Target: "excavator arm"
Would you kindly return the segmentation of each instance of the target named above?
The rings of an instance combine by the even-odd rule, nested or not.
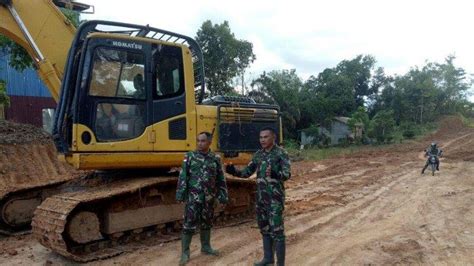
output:
[[[50,91],[53,98],[58,103],[61,83],[68,52],[75,34],[76,30],[69,20],[61,13],[57,6],[68,7],[74,10],[81,10],[89,8],[86,5],[64,0],[0,0],[0,33],[6,36],[24,48],[32,58],[37,67],[38,74]]]

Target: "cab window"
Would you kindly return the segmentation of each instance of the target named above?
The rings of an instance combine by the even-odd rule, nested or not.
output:
[[[180,95],[184,92],[184,78],[182,58],[182,51],[180,47],[157,45],[154,50],[154,79],[155,83],[154,98],[165,98]]]
[[[89,93],[90,96],[111,97],[143,99],[146,99],[145,89],[144,70],[145,60],[143,54],[129,51],[106,48],[96,48],[94,52],[92,73],[91,78]]]
[[[93,124],[95,136],[99,142],[126,140],[136,138],[144,132],[146,119],[145,59],[144,55],[140,52],[119,49],[107,47],[99,47],[94,49],[90,79],[89,96],[101,98],[93,101],[95,106],[93,110]]]

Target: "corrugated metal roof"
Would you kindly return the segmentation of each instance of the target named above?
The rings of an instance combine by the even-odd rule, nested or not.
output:
[[[34,69],[25,69],[22,73],[10,67],[9,62],[9,56],[5,53],[0,51],[0,78],[6,81],[8,95],[21,96],[47,97],[51,97],[50,92],[41,80],[38,75]]]

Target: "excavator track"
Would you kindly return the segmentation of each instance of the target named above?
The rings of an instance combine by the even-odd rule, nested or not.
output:
[[[36,210],[32,223],[32,230],[35,237],[40,243],[65,257],[78,262],[86,262],[118,255],[126,250],[127,245],[149,239],[160,242],[166,242],[178,239],[185,205],[175,202],[174,198],[176,189],[177,177],[166,177],[149,177],[127,178],[73,192],[56,195],[46,199]],[[216,219],[219,225],[240,221],[253,215],[254,201],[255,181],[235,178],[227,178],[230,202],[225,208],[220,206],[216,207]]]
[[[59,182],[57,183],[36,187],[13,191],[0,196],[0,233],[6,235],[21,235],[30,233],[30,224],[35,208],[40,205],[43,200],[49,195],[53,194],[64,182]]]

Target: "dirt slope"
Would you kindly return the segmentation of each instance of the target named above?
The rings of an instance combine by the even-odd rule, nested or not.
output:
[[[471,154],[474,149],[474,129],[463,128],[459,120],[451,118],[444,121],[440,130],[423,140],[391,146],[387,149],[367,149],[354,155],[316,162],[298,162],[293,165],[294,176],[287,184],[286,226],[287,240],[287,265],[355,264],[474,264],[474,210],[472,206],[474,201],[474,159]],[[261,239],[254,221],[233,227],[219,228],[213,231],[213,243],[223,254],[218,258],[204,256],[199,253],[199,237],[194,237],[192,245],[192,259],[190,265],[252,265],[253,261],[261,257]],[[179,259],[180,241],[175,241],[159,245],[151,241],[129,248],[123,255],[103,261],[98,261],[91,264],[111,265],[115,264],[176,265]],[[68,262],[39,245],[28,236],[0,240],[0,264],[64,264]],[[441,171],[434,176],[419,174],[424,162],[421,152],[433,140],[438,141],[445,151],[445,157],[442,161]]]
[[[0,121],[0,197],[10,192],[38,186],[42,186],[67,180],[71,180],[82,174],[65,163],[58,161],[57,153],[50,136],[41,129],[30,125],[13,123],[6,121]]]

